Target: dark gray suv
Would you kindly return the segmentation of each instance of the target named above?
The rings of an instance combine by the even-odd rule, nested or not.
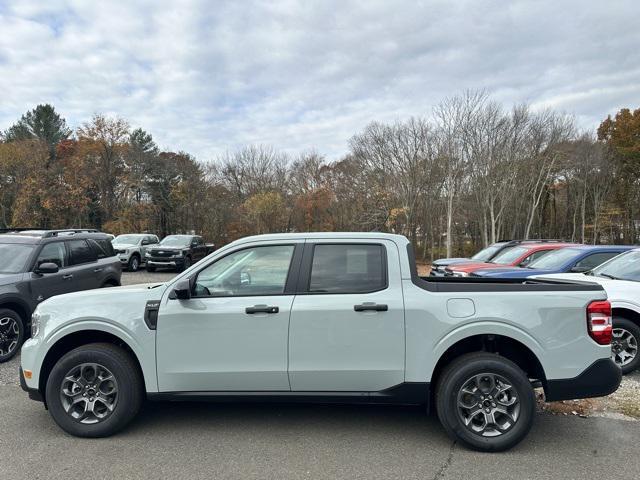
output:
[[[37,304],[52,296],[82,290],[120,285],[121,273],[121,264],[113,249],[108,235],[92,230],[23,230],[0,234],[0,362],[5,362],[15,355],[27,335],[31,315]]]

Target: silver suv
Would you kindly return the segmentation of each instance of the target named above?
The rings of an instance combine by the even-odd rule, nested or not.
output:
[[[145,261],[145,254],[148,248],[159,243],[159,239],[156,235],[148,234],[124,234],[118,236],[112,240],[113,247],[123,267],[131,271],[137,271],[142,263]]]

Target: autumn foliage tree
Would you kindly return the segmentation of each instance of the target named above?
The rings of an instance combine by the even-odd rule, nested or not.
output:
[[[603,121],[596,136],[577,131],[572,118],[554,111],[534,111],[525,104],[506,109],[483,92],[468,92],[443,100],[430,115],[398,120],[392,123],[372,122],[351,137],[345,156],[331,161],[313,149],[293,156],[266,145],[251,145],[228,153],[207,164],[182,151],[161,151],[151,134],[142,128],[131,128],[127,120],[96,114],[73,132],[51,105],[41,105],[26,113],[0,136],[0,226],[69,227],[95,227],[112,233],[151,232],[161,235],[196,232],[221,245],[244,235],[289,231],[380,231],[404,234],[413,241],[418,255],[427,259],[447,255],[466,255],[499,238],[545,237],[592,243],[637,243],[640,213],[640,110],[624,109]]]

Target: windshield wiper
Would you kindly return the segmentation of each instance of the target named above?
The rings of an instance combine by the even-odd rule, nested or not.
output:
[[[618,280],[619,278],[609,274],[604,273],[600,273],[597,275],[608,278],[615,280]]]

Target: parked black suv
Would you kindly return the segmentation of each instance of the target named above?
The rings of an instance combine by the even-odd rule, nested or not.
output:
[[[160,243],[148,249],[145,255],[147,271],[153,272],[158,268],[171,268],[180,272],[188,268],[194,263],[209,255],[216,247],[212,244],[206,244],[201,236],[193,235],[168,235]]]
[[[33,230],[11,231],[0,235],[0,362],[5,362],[15,355],[27,335],[31,315],[37,304],[52,296],[82,290],[120,285],[121,273],[120,261],[116,256],[108,235],[92,230]]]

